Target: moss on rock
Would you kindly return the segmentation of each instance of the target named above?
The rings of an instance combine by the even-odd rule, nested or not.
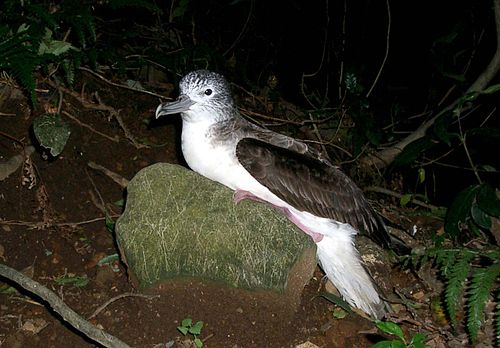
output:
[[[117,241],[131,273],[142,288],[167,279],[192,277],[222,282],[231,286],[254,289],[269,289],[284,292],[289,284],[293,284],[295,294],[310,278],[315,266],[315,246],[308,236],[268,205],[246,200],[234,205],[231,190],[177,165],[158,163],[140,171],[128,185],[126,208],[116,224]]]

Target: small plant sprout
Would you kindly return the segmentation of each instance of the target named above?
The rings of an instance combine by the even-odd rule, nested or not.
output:
[[[407,341],[403,332],[399,325],[395,323],[391,322],[385,322],[377,320],[374,322],[378,329],[385,333],[395,336],[397,337],[392,340],[386,340],[378,342],[372,348],[423,348],[427,347],[424,342],[426,338],[425,334],[421,333],[418,333],[413,336],[409,342]]]
[[[197,337],[201,334],[201,331],[204,323],[202,322],[204,321],[197,321],[194,325],[191,318],[187,318],[183,320],[182,319],[181,325],[177,327],[177,331],[178,330],[185,336],[189,334],[193,335],[193,342],[196,348],[200,348],[203,347],[203,341]]]

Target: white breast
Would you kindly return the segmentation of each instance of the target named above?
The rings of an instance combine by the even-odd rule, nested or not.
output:
[[[270,191],[255,180],[238,162],[235,152],[236,144],[229,144],[227,146],[211,141],[207,133],[211,125],[207,122],[183,122],[182,137],[182,151],[185,159],[190,168],[202,175],[210,179],[218,182],[234,190],[243,190],[251,192],[255,195],[267,200],[274,195]]]

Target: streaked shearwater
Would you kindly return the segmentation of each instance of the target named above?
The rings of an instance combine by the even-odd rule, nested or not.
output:
[[[313,239],[317,246],[317,255],[322,268],[347,302],[374,317],[380,318],[385,314],[387,306],[380,297],[370,276],[365,269],[354,244],[354,237],[359,231],[363,231],[385,246],[389,246],[390,239],[384,224],[380,217],[372,208],[357,185],[337,167],[333,165],[317,150],[301,141],[260,127],[248,121],[241,116],[233,100],[229,85],[222,75],[204,70],[197,70],[185,75],[180,82],[180,95],[176,101],[159,105],[156,111],[156,118],[164,115],[180,113],[182,117],[182,151],[187,164],[195,171],[234,190],[234,199],[236,203],[243,199],[248,198],[269,203],[285,215],[292,222]]]

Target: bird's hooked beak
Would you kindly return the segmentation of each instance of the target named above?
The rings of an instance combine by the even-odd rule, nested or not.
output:
[[[156,110],[156,114],[155,115],[157,119],[162,116],[165,115],[180,113],[188,111],[191,106],[196,103],[190,99],[187,95],[180,95],[176,100],[172,102],[168,102],[160,104]]]

